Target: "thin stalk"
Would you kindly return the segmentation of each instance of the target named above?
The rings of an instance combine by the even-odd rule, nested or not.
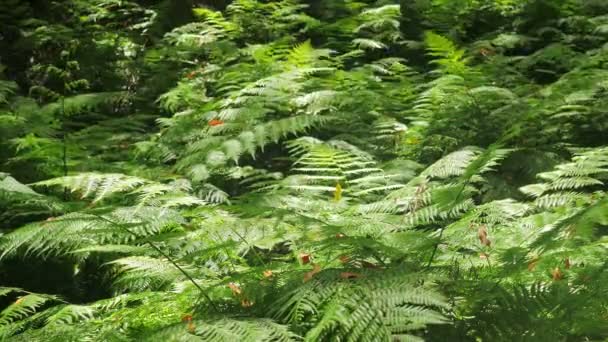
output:
[[[255,246],[253,246],[240,234],[234,229],[231,227],[227,227],[240,239],[252,250],[253,250],[254,254],[262,265],[266,268],[266,264],[263,260],[261,256],[255,248]]]
[[[175,267],[197,288],[200,293],[207,301],[213,309],[214,311],[219,312],[219,310],[205,290],[199,285],[189,273],[180,266],[166,253],[159,247],[152,242],[148,240],[144,241],[158,253],[164,257]],[[91,214],[100,219],[118,227],[123,230],[136,237],[140,237],[128,228],[119,223],[97,214]]]
[[[61,96],[61,117],[62,139],[62,153],[63,175],[64,177],[68,175],[67,154],[67,141],[66,137],[67,133],[65,128],[65,124],[63,120],[65,119],[65,96]],[[68,201],[68,188],[64,186],[64,200]]]
[[[436,254],[444,232],[446,228],[446,225],[443,225],[440,230],[440,231],[437,243],[435,245],[432,253],[428,263],[426,267],[429,268],[431,267],[433,261]],[[463,184],[459,192],[453,202],[452,209],[456,203],[457,203],[469,182],[470,179],[467,179]]]
[[[437,243],[434,248],[428,263],[426,267],[430,268],[438,249],[438,247],[441,242],[442,237],[446,226],[444,225],[440,230],[440,231]],[[452,210],[460,199],[466,187],[471,181],[472,175],[463,181],[462,187],[456,197],[452,203]],[[488,150],[495,148],[499,148],[504,142],[508,138],[509,134],[504,134],[498,141],[487,149]]]

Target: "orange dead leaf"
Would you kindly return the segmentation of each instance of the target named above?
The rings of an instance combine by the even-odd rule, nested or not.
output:
[[[478,237],[480,241],[480,242],[484,243],[482,242],[487,238],[488,232],[487,234],[487,230],[485,226],[480,226],[478,229]]]
[[[193,318],[193,316],[189,314],[186,315],[182,317],[182,322],[191,322]]]
[[[232,282],[231,281],[228,285],[228,287],[232,290],[232,294],[236,296],[241,294],[242,293],[241,289],[239,285]]]
[[[357,273],[347,272],[343,272],[340,274],[340,278],[345,279],[354,279],[359,278],[363,275]]]
[[[299,256],[302,263],[302,264],[306,264],[310,263],[310,254],[305,253],[301,253]]]
[[[209,126],[218,126],[224,124],[224,121],[217,119],[213,119],[208,122]]]
[[[315,275],[321,271],[321,269],[320,265],[316,264],[313,265],[313,270],[310,271],[305,273],[304,276],[304,282],[307,282],[311,280],[314,276]]]
[[[23,301],[23,297],[18,298],[15,302],[15,304],[19,304]]]
[[[273,273],[272,270],[265,270],[264,272],[263,270],[263,275],[265,278],[269,278],[272,277]]]
[[[491,246],[491,240],[488,239],[488,234],[487,230],[485,226],[481,226],[478,230],[478,237],[481,243],[486,246]]]
[[[344,263],[348,263],[350,261],[350,257],[346,256],[347,255],[343,255],[339,257],[340,262],[344,264]]]
[[[253,306],[253,302],[252,302],[245,298],[241,302],[241,306],[245,308],[247,308]]]
[[[490,256],[486,253],[482,253],[484,252],[480,253],[479,257],[481,258],[479,259],[489,259]]]
[[[195,327],[194,323],[190,321],[191,322],[188,322],[187,328],[190,333],[194,333],[195,331]]]
[[[551,271],[552,278],[554,281],[558,281],[562,279],[563,279],[563,274],[559,267],[557,267]]]

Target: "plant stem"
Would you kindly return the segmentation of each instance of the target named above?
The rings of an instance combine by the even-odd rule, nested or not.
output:
[[[431,267],[433,261],[436,254],[444,232],[446,228],[446,225],[443,225],[440,230],[440,231],[437,243],[435,245],[428,263],[426,267],[429,268]],[[452,209],[453,209],[456,203],[457,203],[469,182],[470,180],[471,179],[467,179],[463,184],[459,192],[453,202]]]
[[[219,310],[205,290],[198,284],[190,274],[179,265],[166,253],[159,247],[152,242],[146,239],[145,243],[147,244],[157,252],[164,257],[175,267],[196,287],[203,297],[204,297],[215,312],[219,312]],[[122,229],[135,237],[140,237],[128,228],[119,223],[97,214],[91,214],[100,219],[118,227]]]
[[[61,96],[61,112],[62,110],[61,117],[62,139],[62,153],[63,175],[64,177],[68,175],[67,154],[67,141],[66,137],[67,133],[65,128],[65,124],[63,120],[65,119],[65,96]],[[64,186],[64,192],[63,196],[66,201],[68,200],[68,188]]]

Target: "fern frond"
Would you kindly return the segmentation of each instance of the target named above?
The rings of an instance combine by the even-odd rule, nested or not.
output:
[[[5,326],[17,320],[22,319],[34,313],[48,301],[60,301],[59,297],[48,295],[44,295],[31,293],[27,293],[19,298],[0,312],[0,326]],[[11,289],[11,291],[15,291],[15,289]],[[5,292],[6,288],[4,288]]]
[[[425,42],[429,51],[429,55],[436,58],[433,62],[441,67],[445,73],[450,74],[461,75],[469,71],[467,64],[468,60],[465,56],[465,51],[462,49],[458,49],[456,45],[451,41],[443,36],[432,32],[425,32]]]
[[[384,49],[388,47],[384,44],[384,43],[370,39],[358,38],[353,40],[353,44],[358,48],[374,50],[375,49]]]

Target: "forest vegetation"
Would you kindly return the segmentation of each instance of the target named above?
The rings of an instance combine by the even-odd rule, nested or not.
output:
[[[247,341],[608,341],[608,0],[2,0],[0,7],[0,341]]]

